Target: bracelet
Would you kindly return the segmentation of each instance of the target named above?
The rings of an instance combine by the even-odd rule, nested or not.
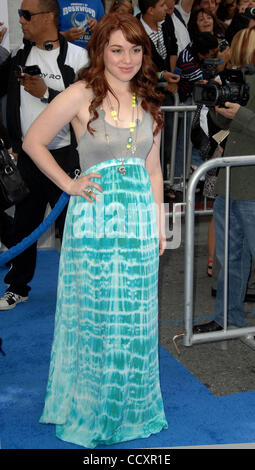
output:
[[[160,72],[157,72],[158,78],[158,80],[163,81],[164,80],[163,75],[164,72],[166,72],[166,70],[164,70]]]

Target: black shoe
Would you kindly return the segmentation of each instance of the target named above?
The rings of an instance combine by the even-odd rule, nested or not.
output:
[[[210,332],[219,331],[223,329],[221,326],[214,321],[209,322],[204,324],[196,325],[193,328],[193,332],[194,334]]]

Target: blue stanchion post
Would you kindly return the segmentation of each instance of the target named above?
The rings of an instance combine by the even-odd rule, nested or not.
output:
[[[0,256],[0,266],[4,265],[12,259],[24,251],[28,248],[40,238],[47,230],[57,218],[64,208],[68,202],[70,197],[68,194],[63,192],[59,199],[50,213],[38,227],[28,236],[16,245],[12,247],[7,251],[3,252]]]

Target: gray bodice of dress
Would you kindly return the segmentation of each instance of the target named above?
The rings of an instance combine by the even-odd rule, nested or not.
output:
[[[96,131],[92,136],[87,130],[80,139],[78,145],[78,150],[80,158],[80,164],[82,172],[99,163],[116,158],[127,158],[131,157],[140,158],[145,160],[151,149],[153,142],[153,119],[150,113],[142,109],[142,119],[138,120],[137,129],[134,130],[133,137],[136,141],[136,151],[132,156],[131,149],[127,151],[126,146],[130,132],[130,128],[117,128],[114,124],[112,125],[105,121],[105,113],[103,109],[98,110],[99,116],[96,120],[91,123],[91,127]],[[109,136],[109,143],[107,143],[106,134]]]

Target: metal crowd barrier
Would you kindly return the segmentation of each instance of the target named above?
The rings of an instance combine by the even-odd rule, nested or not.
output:
[[[169,182],[172,186],[174,180],[172,174],[173,173],[174,174],[175,163],[176,153],[176,147],[178,132],[178,111],[180,110],[178,110],[174,112],[173,123],[172,140],[171,149],[171,168],[173,168],[173,171],[171,171],[171,176]],[[165,134],[165,128],[162,129],[161,144],[161,161],[162,167],[164,170],[164,162]],[[165,112],[173,112],[172,110],[173,106],[161,106],[161,111],[162,109],[163,114],[165,114]],[[178,93],[173,93],[174,99],[174,107],[179,106],[179,97]]]
[[[184,172],[183,177],[184,182],[186,180],[187,170],[189,169],[191,162],[192,147],[192,143],[190,139],[192,116],[189,127],[189,129],[187,125],[187,112],[193,113],[197,109],[197,105],[181,105],[179,102],[179,98],[177,93],[175,92],[174,97],[175,104],[172,106],[162,106],[161,109],[164,113],[167,112],[174,112],[173,123],[172,139],[171,152],[171,162],[170,175],[167,181],[172,186],[174,183],[175,163],[176,157],[176,148],[178,132],[178,115],[180,112],[184,112],[184,126],[183,159],[183,168]],[[162,132],[161,155],[162,167],[164,167],[164,128]],[[187,133],[189,137],[188,146],[187,145]]]
[[[184,128],[183,149],[183,174],[182,178],[177,178],[183,181],[183,203],[186,199],[186,184],[189,178],[190,169],[192,156],[192,150],[193,146],[190,138],[193,115],[197,108],[197,105],[179,105],[179,97],[176,92],[174,95],[174,105],[168,106],[161,106],[162,113],[170,112],[174,113],[173,119],[172,140],[171,144],[170,165],[170,171],[169,178],[164,180],[164,183],[168,183],[170,187],[174,187],[175,177],[175,172],[176,152],[178,133],[179,117],[179,113],[184,112],[183,121]],[[165,136],[166,129],[162,129],[161,148],[161,161],[162,169],[164,169],[164,158]],[[187,124],[187,113],[191,113],[191,117],[189,127]],[[204,209],[206,209],[206,197],[204,203]]]
[[[229,224],[229,202],[230,180],[230,167],[234,166],[255,165],[255,155],[253,156],[245,156],[225,157],[212,159],[202,164],[191,176],[189,181],[187,190],[185,228],[185,249],[184,270],[185,274],[184,285],[184,336],[183,341],[185,346],[190,346],[194,344],[238,338],[242,338],[245,343],[254,348],[254,342],[253,337],[255,334],[255,327],[246,327],[231,329],[227,328],[228,281],[228,246]],[[225,258],[224,271],[224,326],[222,331],[193,334],[193,282],[194,248],[195,191],[199,180],[207,171],[216,167],[226,167],[226,191],[225,195],[226,199],[225,212],[225,239],[224,254]]]

